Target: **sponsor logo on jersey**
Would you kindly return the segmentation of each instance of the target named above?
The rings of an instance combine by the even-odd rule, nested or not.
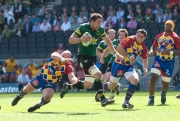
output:
[[[34,86],[37,86],[39,83],[37,79],[34,79],[32,83]]]
[[[118,70],[117,72],[117,76],[122,76],[124,72],[123,70]]]
[[[154,67],[160,67],[160,64],[158,62],[154,62]]]

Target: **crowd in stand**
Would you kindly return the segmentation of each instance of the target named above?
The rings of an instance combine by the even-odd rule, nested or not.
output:
[[[170,8],[170,4],[166,4],[165,6],[160,6],[157,4],[152,5],[151,7],[143,8],[138,4],[135,6],[130,3],[140,1],[145,2],[150,0],[118,0],[121,2],[127,3],[126,8],[122,6],[115,7],[111,5],[107,6],[101,6],[100,10],[93,7],[88,10],[85,6],[81,6],[81,9],[76,8],[75,6],[71,6],[70,10],[62,6],[62,11],[57,11],[55,8],[51,11],[47,10],[45,4],[40,8],[38,15],[31,13],[31,9],[30,7],[31,3],[30,0],[26,0],[22,1],[18,0],[6,0],[5,4],[0,3],[0,28],[2,31],[2,37],[6,37],[15,36],[19,37],[26,36],[30,32],[37,32],[44,31],[42,32],[53,31],[60,31],[75,30],[79,25],[83,23],[88,22],[88,19],[93,12],[98,12],[104,17],[102,25],[106,29],[112,29],[110,28],[117,29],[121,28],[132,29],[136,29],[139,23],[159,23],[164,22],[168,20],[173,20],[176,24],[180,19],[180,10],[178,5],[173,6],[175,7]]]

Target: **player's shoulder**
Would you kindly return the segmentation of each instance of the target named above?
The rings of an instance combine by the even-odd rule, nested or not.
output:
[[[84,26],[84,28],[89,27],[89,23],[84,23],[79,26],[83,28]]]
[[[129,36],[124,39],[128,42],[129,41],[135,41],[136,39],[135,35],[131,35],[133,36]]]
[[[164,35],[165,32],[163,32],[159,33],[156,37],[160,37],[160,36]]]
[[[175,38],[179,38],[179,37],[176,32],[172,32],[172,36]]]

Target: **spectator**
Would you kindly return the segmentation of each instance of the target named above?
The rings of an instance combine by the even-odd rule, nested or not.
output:
[[[30,60],[29,62],[28,69],[32,72],[33,69],[35,69],[35,63],[34,65],[33,60]]]
[[[127,24],[124,19],[125,18],[121,18],[118,26],[118,29],[126,29],[127,25]]]
[[[170,14],[167,10],[163,16],[163,22],[166,22],[167,20],[171,20],[172,18],[171,14]]]
[[[0,12],[0,31],[2,32],[4,28],[5,20],[4,15],[3,17],[2,12]]]
[[[2,62],[0,65],[0,83],[3,83],[4,81],[5,76],[5,72],[3,71]]]
[[[31,7],[30,9],[31,4],[31,0],[24,0],[22,1],[24,9],[27,13],[30,18],[31,12]]]
[[[10,59],[5,60],[4,66],[6,71],[5,80],[5,82],[11,82],[16,81],[14,79],[16,68],[17,70],[17,63],[14,58],[14,56],[10,56]]]
[[[72,25],[74,21],[74,18],[78,19],[78,17],[75,12],[72,12],[70,18],[69,16],[69,21]],[[81,12],[81,13],[85,14],[82,12]]]
[[[49,13],[47,17],[45,18],[48,23],[52,25],[53,21],[53,20],[50,13]]]
[[[2,2],[0,2],[0,11],[3,12],[4,10],[4,4],[3,6]]]
[[[17,79],[18,84],[18,88],[19,92],[22,90],[25,85],[27,85],[30,80],[29,77],[26,73],[25,69],[22,69],[22,74],[19,75]]]
[[[61,23],[63,23],[65,18],[68,18],[68,13],[63,13],[61,17]]]
[[[12,5],[11,7],[10,2],[7,1],[3,8],[4,8],[3,11],[5,12],[8,7],[10,11],[13,12],[12,9]]]
[[[46,6],[44,4],[39,11],[39,16],[44,16],[46,11]]]
[[[71,24],[68,20],[68,18],[64,18],[64,21],[61,26],[61,30],[65,32],[66,31],[71,29]]]
[[[59,54],[63,54],[62,53],[64,50],[63,44],[59,44],[58,49],[57,47],[56,52],[58,52]]]
[[[92,16],[90,15],[96,12],[94,7],[91,7],[90,10],[89,15]],[[89,16],[89,18],[90,18],[90,17]]]
[[[14,22],[15,24],[14,13],[13,15],[12,10],[11,12],[9,7],[7,7],[5,13],[4,11],[4,15],[5,19],[7,19],[6,23],[11,26],[13,25]]]
[[[40,26],[40,30],[44,32],[51,31],[51,25],[44,19],[42,24]]]
[[[82,12],[83,12],[85,17],[88,18],[88,11],[87,11],[85,6],[82,6],[80,14]]]
[[[49,12],[50,11],[46,10],[44,16],[42,16],[46,19],[48,16]]]
[[[180,14],[179,16],[177,9],[174,9],[172,17],[172,19],[175,23],[178,22],[179,22],[180,18]]]
[[[24,33],[21,26],[20,27],[19,25],[18,30],[15,31],[17,32],[15,32],[17,37],[23,37]]]
[[[113,12],[110,12],[110,16],[107,18],[107,22],[108,21],[110,17],[115,25],[117,23],[117,19]]]
[[[154,15],[152,13],[151,9],[149,7],[147,10],[147,13],[144,18],[144,22],[147,23],[153,23],[154,21]]]
[[[155,17],[155,23],[159,23],[163,22],[163,17],[162,12],[163,11],[159,10],[157,15]]]
[[[61,29],[61,25],[59,19],[56,24],[53,28],[53,30],[54,32],[62,30]]]
[[[46,62],[45,58],[41,58],[41,67],[40,65],[41,69],[46,63]]]
[[[18,69],[16,71],[17,76],[20,76],[18,75],[22,74],[22,65],[18,65]]]
[[[85,17],[83,12],[81,12],[79,18],[78,19],[78,23],[81,23],[79,24],[83,23],[83,18],[85,18],[87,22],[87,18]]]
[[[138,10],[142,9],[139,7],[141,6],[137,4],[136,7],[136,12],[137,14]]]
[[[133,11],[132,6],[129,2],[127,5],[127,11]]]
[[[103,26],[103,29],[105,27],[106,23],[106,22],[103,17],[102,21],[101,26]]]
[[[54,15],[54,18],[52,24],[53,28],[57,23],[58,19],[57,15]]]
[[[32,71],[32,78],[35,78],[40,72],[40,68],[38,64],[36,64],[34,69]]]
[[[101,13],[105,14],[104,15],[104,19],[108,18],[107,17],[107,11],[105,6],[103,4],[101,7]]]
[[[53,9],[53,11],[51,15],[52,20],[54,20],[54,16],[56,15],[58,19],[59,15],[59,13],[58,15],[56,9]]]
[[[144,21],[141,9],[140,9],[138,10],[137,11],[137,16],[136,14],[135,18],[138,23],[143,23]]]
[[[157,15],[160,10],[163,15],[163,12],[162,7],[161,9],[157,3],[156,8],[153,12],[153,14]]]
[[[107,13],[107,16],[111,16],[112,11],[114,15],[115,11],[112,5],[111,6],[110,4],[109,9]]]
[[[105,25],[105,29],[114,29],[115,27],[115,23],[113,22],[111,17],[108,17],[108,19]]]
[[[35,15],[37,14],[33,13],[31,19],[30,20],[30,24],[32,25],[36,24],[35,23],[36,20],[39,24],[41,22],[40,18]]]
[[[32,25],[30,23],[28,17],[25,21],[25,25],[24,23],[23,28],[25,36],[32,31]]]
[[[128,29],[136,29],[137,27],[137,22],[134,17],[135,16],[132,16],[130,21],[128,21],[127,26]]]
[[[126,3],[130,2],[132,0],[119,0],[119,2]]]
[[[166,4],[164,11],[164,13],[171,13],[170,4]]]
[[[62,16],[65,12],[66,13],[68,17],[69,14],[68,11],[66,7],[63,8]]]
[[[129,14],[127,16],[127,20],[130,20],[133,15],[134,17],[134,14],[132,10],[129,10]]]
[[[14,26],[14,32],[16,32],[17,31],[19,26],[21,26],[22,29],[23,27],[22,20],[20,19],[18,19],[18,24],[17,22]]]
[[[25,20],[28,19],[28,15],[26,14],[25,14],[22,20],[22,24],[24,25],[25,24]]]
[[[120,18],[124,17],[124,9],[123,11],[121,5],[120,7],[119,5],[118,10],[116,13],[116,18],[118,19],[122,19]]]
[[[71,14],[73,11],[76,15],[77,13],[77,11],[75,6],[72,6],[71,10]]]
[[[79,26],[80,25],[77,21],[77,18],[74,18],[74,20],[72,24],[71,25],[71,30],[75,31]]]
[[[7,38],[11,37],[11,29],[10,31],[8,25],[6,25],[5,24],[4,29],[2,32],[2,38]]]
[[[14,16],[14,17],[16,21],[20,18],[21,18],[22,10],[22,6],[21,2],[20,4],[18,0],[14,0],[14,3],[12,5],[12,9]]]
[[[38,22],[36,21],[34,25],[33,26],[32,32],[40,32],[41,30],[40,31],[40,26]]]

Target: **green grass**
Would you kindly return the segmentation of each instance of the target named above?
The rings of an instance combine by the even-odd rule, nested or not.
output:
[[[42,94],[29,94],[23,99],[14,107],[11,106],[11,102],[16,95],[17,94],[0,94],[0,103],[1,107],[0,114],[0,121],[57,121],[180,121],[180,100],[176,99],[175,96],[179,92],[171,92],[167,93],[167,102],[165,105],[161,105],[160,100],[160,92],[156,92],[155,105],[153,106],[147,106],[148,98],[148,92],[136,92],[132,99],[131,98],[131,103],[136,106],[132,109],[122,109],[121,105],[122,105],[124,98],[125,92],[121,92],[120,95],[115,97],[115,103],[106,107],[101,107],[100,103],[95,102],[94,97],[94,93],[89,93],[84,92],[80,93],[70,93],[66,95],[63,99],[60,99],[58,93],[56,93],[50,103],[33,113],[27,113],[27,109],[37,103],[41,98]],[[109,96],[109,93],[106,93],[106,96]]]

